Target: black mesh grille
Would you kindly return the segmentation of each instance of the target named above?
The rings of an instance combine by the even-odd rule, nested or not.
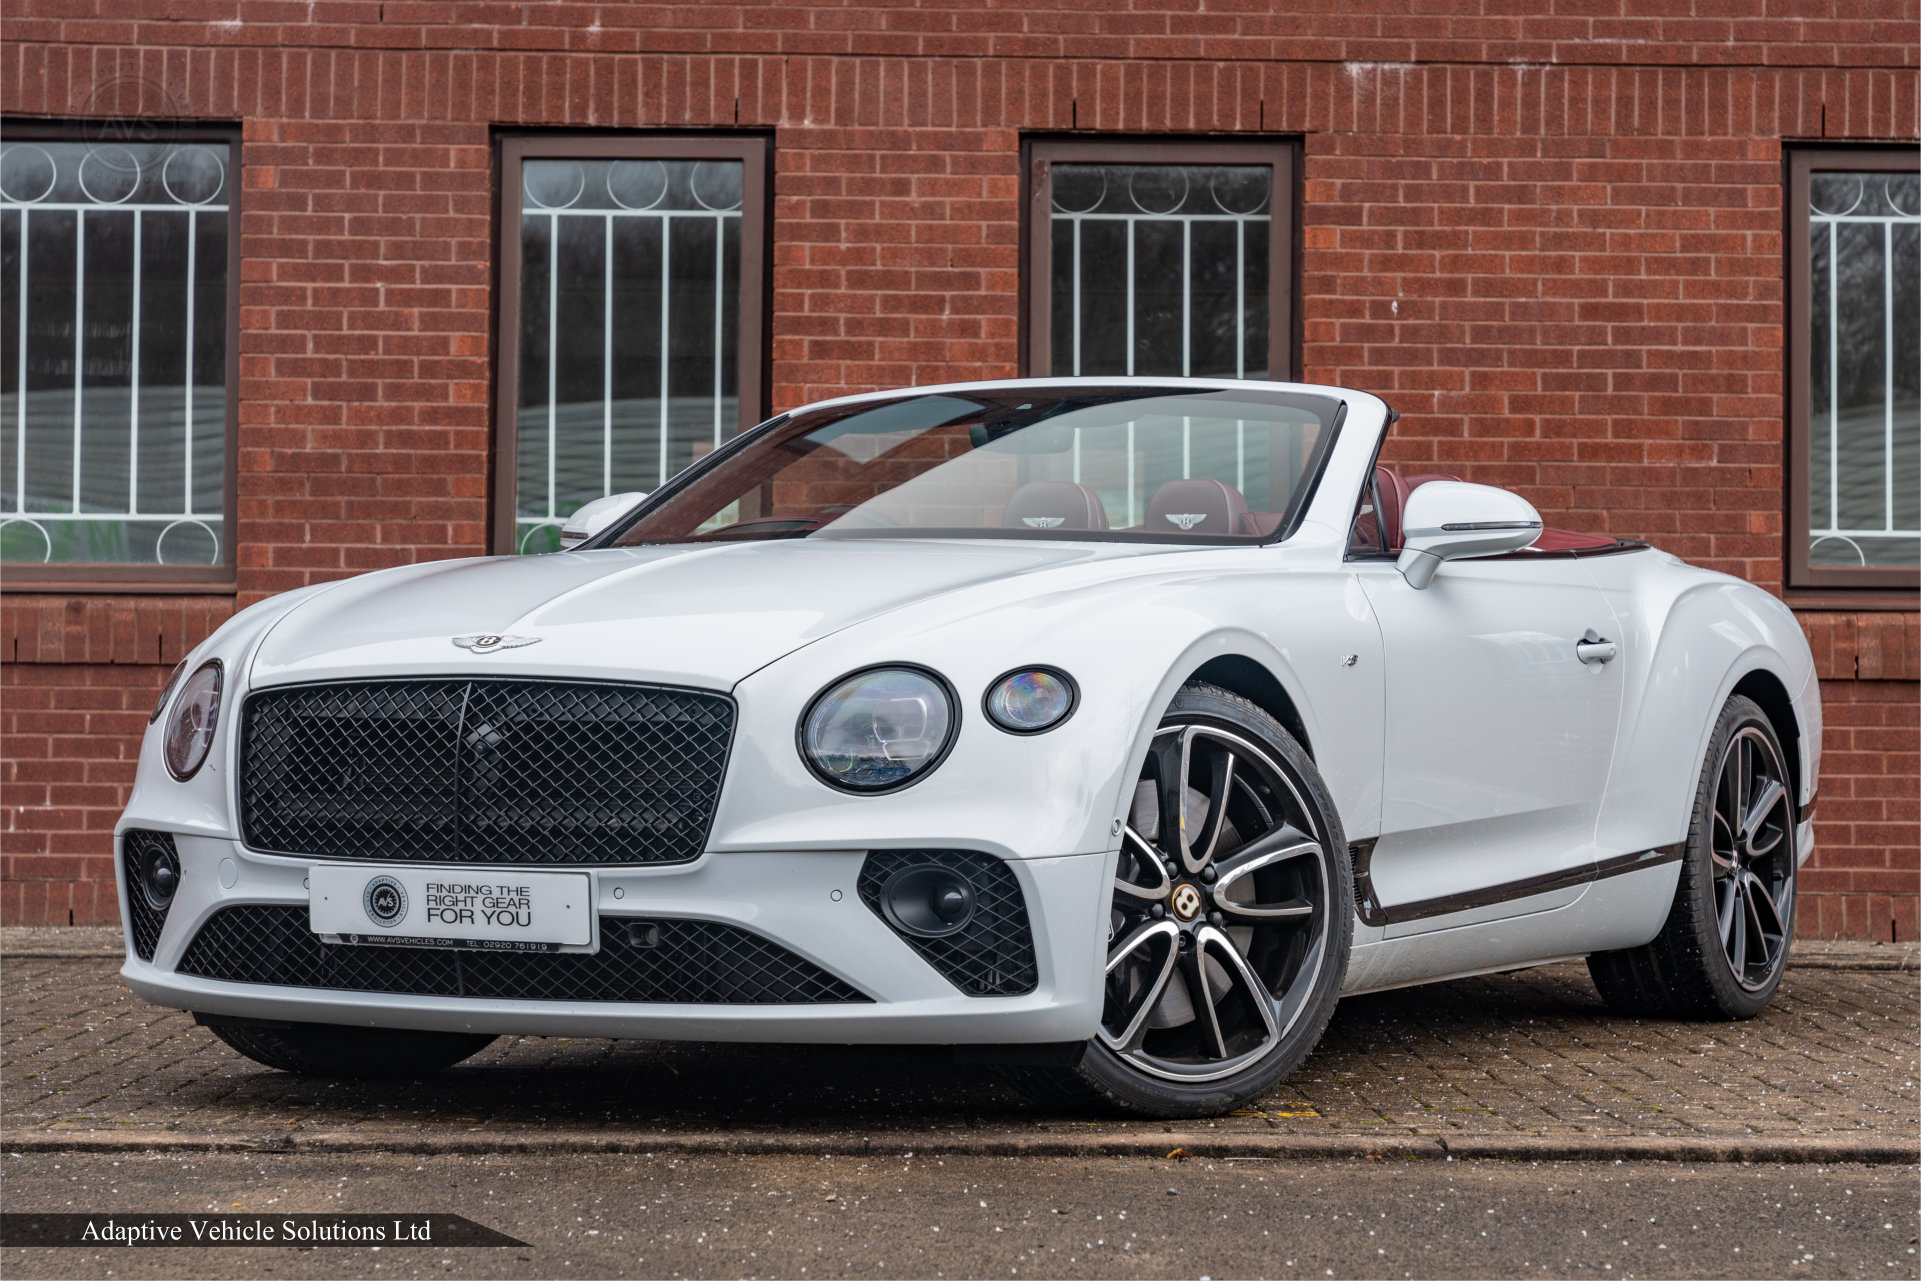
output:
[[[814,964],[763,937],[731,924],[689,920],[600,918],[601,946],[599,953],[494,953],[431,948],[323,943],[310,929],[306,907],[248,905],[223,908],[210,918],[190,944],[178,968],[181,973],[218,980],[306,988],[474,998],[705,1004],[805,1004],[869,1002],[870,998]]]
[[[177,871],[179,866],[173,836],[168,833],[130,829],[122,836],[122,854],[126,880],[130,930],[136,955],[143,961],[152,961],[171,904],[157,909],[149,901],[144,889],[141,867],[150,852],[162,852],[173,860]]]
[[[294,687],[255,693],[244,704],[240,783],[244,839],[255,849],[320,857],[499,864],[657,864],[693,860],[702,850],[724,773],[735,713],[725,695],[648,686],[502,679],[369,681]]]
[[[931,864],[966,876],[976,895],[976,913],[962,930],[942,938],[921,938],[901,933],[901,937],[945,977],[970,996],[1017,995],[1033,991],[1038,985],[1036,954],[1023,895],[1013,871],[1001,860],[979,852],[943,850],[870,852],[863,866],[857,888],[863,902],[884,921],[879,891],[890,875],[901,869]]]

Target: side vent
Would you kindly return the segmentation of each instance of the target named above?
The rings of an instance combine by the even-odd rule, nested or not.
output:
[[[122,858],[124,863],[129,917],[128,924],[135,952],[141,960],[151,962],[180,880],[180,865],[173,836],[169,833],[135,829],[127,831],[122,838]]]
[[[976,851],[912,850],[869,853],[856,885],[862,901],[937,971],[970,996],[1007,996],[1029,993],[1038,986],[1038,971],[1032,931],[1018,879],[1004,861]]]

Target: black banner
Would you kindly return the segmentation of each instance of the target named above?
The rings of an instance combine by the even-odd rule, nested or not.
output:
[[[254,1247],[331,1245],[446,1248],[527,1245],[521,1241],[488,1228],[462,1216],[414,1214],[349,1214],[209,1215],[163,1214],[0,1213],[0,1246],[124,1246],[177,1247],[241,1246]]]

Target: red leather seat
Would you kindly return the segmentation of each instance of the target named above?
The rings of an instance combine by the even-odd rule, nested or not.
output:
[[[1383,473],[1395,483],[1400,492],[1399,501],[1390,506],[1386,501],[1387,485],[1382,486],[1383,505],[1386,510],[1386,528],[1389,536],[1387,546],[1397,552],[1402,549],[1404,542],[1404,513],[1407,499],[1415,489],[1431,481],[1446,481],[1459,482],[1461,478],[1453,475],[1436,473],[1424,474],[1403,478],[1388,468],[1377,468],[1377,474]]]
[[[1196,478],[1167,481],[1157,489],[1148,504],[1143,528],[1157,535],[1172,531],[1200,535],[1241,535],[1248,532],[1248,505],[1243,495],[1234,487],[1216,479]]]
[[[1378,551],[1382,545],[1378,540],[1379,532],[1385,531],[1387,549],[1398,552],[1403,544],[1403,516],[1407,500],[1413,489],[1431,480],[1455,480],[1459,478],[1438,474],[1425,474],[1407,481],[1389,467],[1377,466],[1374,472],[1374,483],[1362,510],[1357,516],[1351,538],[1351,549],[1365,554]]]
[[[1403,515],[1411,487],[1398,473],[1384,466],[1377,466],[1374,474],[1377,499],[1376,519],[1386,538],[1385,544],[1390,551],[1400,551],[1403,539]]]
[[[1097,493],[1089,487],[1075,483],[1046,481],[1025,483],[1008,501],[1001,520],[1002,527],[1040,529],[1107,530],[1109,526],[1104,506]]]
[[[1404,478],[1388,467],[1376,467],[1375,475],[1380,501],[1379,507],[1381,524],[1387,534],[1387,545],[1390,551],[1399,552],[1405,544],[1403,518],[1407,500],[1414,490],[1431,481],[1461,481],[1460,477],[1441,473],[1422,474]],[[1523,551],[1539,553],[1602,549],[1617,546],[1620,542],[1615,536],[1588,534],[1550,528],[1544,529],[1536,541]],[[1362,528],[1362,535],[1371,535],[1371,529]],[[1369,519],[1363,514],[1360,521],[1365,522]]]

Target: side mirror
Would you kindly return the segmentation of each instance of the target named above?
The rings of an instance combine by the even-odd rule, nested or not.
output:
[[[607,527],[626,514],[648,496],[645,492],[632,491],[611,495],[588,502],[567,517],[560,534],[561,550],[570,550]]]
[[[1533,545],[1543,529],[1537,510],[1516,494],[1495,487],[1451,481],[1431,481],[1417,487],[1408,498],[1403,514],[1404,548],[1396,565],[1413,588],[1425,589],[1444,560],[1497,555]]]

